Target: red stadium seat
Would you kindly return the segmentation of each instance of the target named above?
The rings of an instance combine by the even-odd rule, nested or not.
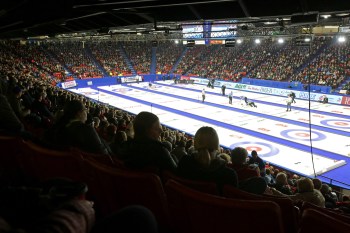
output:
[[[301,208],[301,212],[303,215],[303,212],[310,209],[318,211],[325,214],[329,216],[337,219],[340,221],[342,221],[350,224],[350,215],[348,214],[343,213],[336,210],[324,208],[317,206],[309,202],[303,202]]]
[[[1,150],[0,157],[0,178],[2,182],[2,184],[6,184],[6,183],[10,184],[14,182],[21,182],[22,178],[21,172],[18,161],[17,159],[20,153],[20,146],[22,142],[22,139],[15,137],[10,136],[0,135],[0,146]]]
[[[279,233],[284,232],[280,215],[281,215],[279,206],[275,202],[260,200],[242,200],[226,198],[200,192],[187,187],[173,180],[170,180],[166,183],[165,188],[168,199],[170,216],[173,224],[172,225],[176,233],[189,233],[198,232],[202,233],[223,232],[238,232],[243,233],[260,232]]]
[[[259,200],[272,201],[279,205],[279,206],[281,210],[283,224],[285,228],[284,231],[287,233],[294,233],[297,231],[298,221],[299,209],[295,206],[293,201],[290,199],[286,197],[273,196],[269,195],[258,195],[249,193],[238,189],[232,186],[226,185],[223,190],[224,194],[225,197],[229,198],[249,200]]]
[[[325,213],[315,209],[306,209],[303,213],[302,215],[300,227],[298,233],[324,232],[339,233],[346,233],[350,232],[350,223],[342,221],[332,216],[328,215]]]
[[[182,178],[169,171],[164,171],[162,174],[163,183],[165,183],[170,179],[174,180],[186,186],[196,190],[199,191],[206,193],[215,195],[219,195],[218,189],[216,184],[212,182],[198,181],[191,180]]]
[[[95,201],[97,215],[102,217],[112,213],[117,210],[130,205],[141,205],[146,207],[152,211],[156,218],[158,223],[162,226],[168,226],[168,211],[166,198],[160,178],[154,174],[150,173],[140,172],[125,170],[120,170],[96,163],[96,162],[89,160],[85,160],[86,164],[85,168],[86,176],[88,178],[87,183],[90,188],[87,198]]]
[[[21,146],[21,154],[19,158],[20,164],[21,162],[21,167],[26,175],[36,179],[38,181],[43,181],[52,178],[63,177],[71,179],[77,181],[83,181],[84,179],[83,174],[81,169],[82,161],[80,157],[75,156],[69,151],[58,151],[45,148],[32,142],[24,142]]]

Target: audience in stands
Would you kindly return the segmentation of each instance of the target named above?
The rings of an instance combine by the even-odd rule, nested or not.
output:
[[[239,182],[240,181],[243,181],[249,178],[254,177],[260,177],[260,171],[259,167],[255,166],[250,166],[247,162],[248,157],[248,153],[246,149],[241,147],[237,147],[231,150],[231,157],[232,165],[228,166],[232,168],[237,172]]]
[[[177,142],[175,147],[171,152],[177,159],[179,161],[181,160],[183,156],[187,156],[188,155],[185,147],[186,145],[186,144],[185,140],[180,140],[182,141]]]
[[[273,176],[270,168],[266,168],[266,173],[264,177],[265,180],[269,187],[270,186],[274,186],[276,182],[274,177]]]
[[[109,150],[108,146],[104,144],[92,126],[85,123],[87,119],[87,110],[84,104],[79,100],[73,100],[67,103],[63,111],[63,115],[58,119],[56,123],[53,127],[49,132],[49,134],[53,134],[51,138],[47,138],[51,143],[68,147],[75,147],[87,152],[99,154],[108,154]]]
[[[24,126],[13,110],[9,103],[5,95],[0,94],[0,131],[7,134],[13,135],[17,135],[24,131]]]
[[[131,75],[131,71],[127,65],[122,55],[121,54],[120,47],[117,43],[109,41],[96,41],[98,42],[89,43],[89,45],[88,45],[97,61],[103,68],[109,76],[127,75]]]
[[[284,194],[289,195],[293,195],[293,192],[289,184],[288,185],[287,175],[283,172],[279,172],[276,177],[276,182],[274,186],[275,189]]]
[[[122,144],[119,151],[117,155],[121,160],[123,160],[126,166],[139,169],[152,167],[157,169],[175,171],[177,166],[176,162],[175,162],[170,153],[166,148],[160,141],[160,137],[162,130],[159,119],[155,114],[148,112],[140,112],[135,118],[133,122],[133,126],[134,134],[133,139],[129,140]]]
[[[154,167],[166,170],[176,171],[175,157],[179,160],[178,174],[189,179],[214,181],[220,185],[229,184],[250,192],[263,193],[267,183],[293,199],[307,201],[322,207],[333,208],[339,205],[329,186],[318,181],[306,178],[296,179],[288,179],[286,174],[274,169],[277,174],[275,186],[273,181],[272,170],[268,169],[262,175],[267,182],[262,185],[256,182],[252,191],[252,183],[245,184],[241,182],[244,178],[238,165],[250,169],[244,163],[247,156],[245,149],[234,149],[231,153],[232,166],[228,164],[230,160],[219,147],[219,137],[213,128],[203,127],[198,130],[193,140],[185,137],[180,133],[161,126],[158,117],[152,113],[140,112],[133,121],[131,116],[124,112],[118,111],[106,106],[56,88],[52,86],[57,77],[52,73],[60,73],[65,77],[65,65],[80,78],[102,76],[102,74],[80,43],[53,43],[41,46],[0,45],[1,77],[0,92],[0,129],[15,135],[31,126],[36,120],[40,121],[39,127],[44,128],[53,120],[57,120],[51,131],[53,137],[51,142],[60,145],[77,147],[84,151],[100,154],[110,153],[108,143],[115,154],[125,162],[127,166],[140,169]],[[261,48],[249,48],[246,52],[235,48],[228,49],[218,46],[187,49],[187,52],[177,68],[179,73],[195,73],[208,77],[237,81],[243,73],[251,71],[251,75],[264,79],[278,80],[287,78],[305,63],[304,50],[289,48],[283,52],[276,46],[266,46]],[[346,46],[333,44],[327,49],[327,40],[316,41],[311,66],[297,75],[294,79],[304,82],[309,74],[314,84],[337,86],[348,74],[349,63],[345,60],[349,53]],[[91,202],[75,201],[68,211],[59,209],[42,222],[63,217],[62,211],[68,216],[66,223],[71,223],[78,219],[88,221],[88,223],[80,222],[76,224],[92,227]],[[93,55],[104,68],[112,73],[129,72],[122,61],[114,66],[113,59],[121,59],[120,55],[113,56],[109,51],[105,53],[93,45],[89,45]],[[138,48],[132,48],[131,44],[126,43],[125,49],[134,62],[134,66],[138,72],[149,73],[150,63],[150,50],[139,52],[144,43],[140,43]],[[159,62],[158,71],[168,72],[183,48],[179,46],[173,49],[175,55]],[[149,212],[141,210],[146,216],[146,227],[142,231],[156,232],[156,226]],[[125,223],[129,222],[120,217],[112,218],[106,222]],[[104,223],[95,227],[92,232],[100,232],[102,227],[110,227]],[[266,168],[262,161],[255,160],[256,167]],[[174,148],[171,152],[161,143],[165,141]],[[158,52],[160,57],[167,56],[162,47]],[[242,159],[238,161],[237,150],[242,150]],[[297,184],[297,191],[294,196],[292,186]],[[344,210],[348,210],[349,203],[344,201]],[[280,61],[276,68],[272,66],[273,61]],[[101,129],[100,133],[104,140],[95,132],[97,128]],[[48,124],[41,124],[46,117]],[[12,227],[4,223],[7,229]],[[317,51],[322,53],[317,58]],[[34,121],[27,121],[29,116]],[[106,132],[102,129],[106,124]],[[133,227],[140,228],[136,223]],[[254,175],[259,176],[254,169]],[[321,189],[322,196],[317,190]],[[42,230],[41,226],[35,230]]]
[[[246,191],[260,194],[265,192],[267,187],[266,182],[261,177],[250,177],[246,179],[242,179],[239,183],[239,177],[234,169],[226,166],[228,160],[224,160],[219,157],[220,152],[219,142],[219,138],[215,130],[210,127],[202,127],[196,131],[194,139],[194,151],[187,156],[183,156],[179,163],[177,172],[179,176],[189,179],[207,181],[211,181],[216,182],[220,190],[226,184],[241,188]]]
[[[177,172],[178,175],[187,179],[199,180],[206,181],[211,181],[216,182],[218,186],[222,188],[226,183],[238,188],[238,180],[237,173],[233,169],[226,167],[226,162],[216,157],[218,153],[219,147],[219,138],[215,129],[205,126],[198,129],[194,137],[194,152],[186,156],[183,156],[179,162]]]
[[[251,152],[251,156],[248,162],[248,164],[252,166],[256,166],[258,167],[260,171],[260,174],[263,178],[265,175],[265,162],[259,157],[257,152],[256,150],[252,150]]]
[[[172,42],[174,41],[162,41],[158,42],[156,58],[156,64],[157,68],[156,69],[156,73],[167,74],[169,74],[175,63],[184,49],[184,46],[181,44],[176,44]]]
[[[320,190],[320,191],[323,196],[325,200],[325,207],[328,208],[336,208],[338,200],[338,199],[336,195],[332,193],[332,189],[326,184],[322,184]]]
[[[297,191],[294,196],[289,196],[294,200],[299,200],[306,201],[321,207],[325,207],[325,199],[322,194],[318,191],[314,190],[314,186],[312,180],[308,178],[300,178],[297,183]]]
[[[151,59],[151,43],[149,42],[140,41],[138,42],[123,42],[122,45],[128,57],[129,58],[134,69],[138,74],[148,74],[150,73]]]

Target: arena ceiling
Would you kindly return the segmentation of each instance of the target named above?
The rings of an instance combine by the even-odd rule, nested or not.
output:
[[[0,5],[0,38],[4,39],[13,38],[24,38],[48,35],[52,37],[62,34],[71,34],[85,32],[96,34],[114,34],[149,33],[153,31],[163,31],[167,33],[180,30],[182,24],[192,22],[202,22],[206,20],[236,20],[240,26],[248,25],[252,28],[279,26],[289,27],[291,16],[296,13],[305,14],[316,12],[320,16],[317,25],[349,25],[350,1],[346,0],[215,0],[190,1],[182,0],[131,0],[127,1],[105,0],[50,0],[46,1],[30,0],[1,0]],[[328,15],[328,18],[322,17]]]

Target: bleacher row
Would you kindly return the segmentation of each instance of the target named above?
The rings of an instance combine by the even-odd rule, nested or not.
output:
[[[306,84],[309,76],[311,84],[331,86],[334,90],[347,89],[348,77],[350,72],[348,59],[350,55],[347,42],[340,44],[331,37],[315,37],[311,49],[303,47],[296,47],[290,42],[280,45],[273,41],[265,40],[259,46],[246,42],[233,48],[226,48],[221,45],[199,46],[189,49],[180,44],[175,44],[168,41],[159,43],[155,53],[156,73],[165,75],[170,73],[179,74],[193,75],[237,82],[243,77],[249,77],[267,80],[284,81],[299,81]],[[48,42],[40,44],[19,45],[18,43],[7,43],[2,45],[4,49],[11,51],[18,56],[31,62],[52,75],[59,74],[58,78],[68,78],[72,76],[79,78],[86,78],[108,76],[139,74],[149,74],[152,61],[151,42],[122,42],[118,43],[106,42],[64,42]]]
[[[137,170],[127,169],[119,159],[83,152],[77,149],[59,151],[48,149],[33,142],[9,136],[0,136],[0,146],[2,150],[0,157],[1,180],[3,184],[14,185],[18,183],[32,184],[45,181],[52,178],[63,177],[86,183],[88,188],[85,198],[94,202],[97,219],[102,218],[124,207],[137,204],[147,207],[155,216],[160,228],[160,232],[173,232],[177,233],[198,232],[225,232],[229,231],[242,232],[283,232],[287,233],[302,232],[350,232],[350,216],[336,211],[315,206],[306,202],[294,203],[291,199],[284,197],[251,194],[228,185],[224,186],[222,194],[215,183],[194,181],[181,178],[168,171],[160,171],[155,169]]]

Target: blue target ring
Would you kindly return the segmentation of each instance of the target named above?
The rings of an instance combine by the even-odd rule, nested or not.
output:
[[[330,125],[329,122],[346,122],[350,124],[350,121],[346,120],[333,119],[329,119],[327,120],[322,120],[320,123],[326,126],[334,128],[349,129],[350,129],[350,125],[349,127],[340,126]]]
[[[270,157],[275,155],[279,153],[279,149],[275,147],[270,144],[261,142],[247,141],[243,142],[240,142],[230,145],[230,148],[240,147],[244,147],[244,145],[249,144],[257,145],[261,145],[269,148],[270,150],[270,152],[266,153],[261,153],[260,151],[259,156],[262,157]]]
[[[309,137],[304,139],[303,139],[299,137],[294,137],[289,135],[289,133],[294,132],[304,132],[308,134],[310,133],[309,130],[296,129],[293,129],[289,130],[285,130],[281,132],[281,135],[287,138],[295,140],[304,141],[309,141],[310,139]],[[319,132],[314,131],[311,133],[317,135],[317,138],[312,138],[312,141],[320,141],[325,139],[326,137],[325,135]]]
[[[110,91],[114,92],[118,92],[123,93],[133,90],[132,88],[116,88],[118,89],[113,89]]]

